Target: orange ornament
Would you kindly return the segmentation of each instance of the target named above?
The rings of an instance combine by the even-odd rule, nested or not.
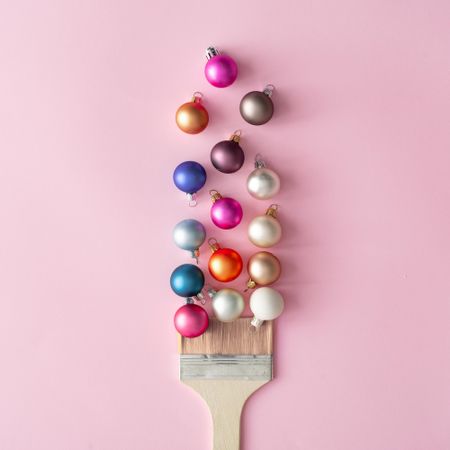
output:
[[[201,103],[202,94],[198,92],[193,94],[191,102],[185,103],[179,107],[176,113],[176,123],[181,130],[189,134],[197,134],[204,130],[208,124],[209,118],[208,112]]]
[[[243,266],[242,258],[235,250],[228,248],[221,248],[214,238],[208,240],[212,253],[208,263],[209,273],[217,280],[223,282],[228,282],[237,278],[241,273]]]

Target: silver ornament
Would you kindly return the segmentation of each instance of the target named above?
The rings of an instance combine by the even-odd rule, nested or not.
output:
[[[255,245],[259,247],[266,248],[270,247],[278,243],[282,236],[282,229],[280,224],[276,217],[276,213],[279,205],[271,205],[264,215],[255,217],[250,223],[248,229],[248,236],[250,241]]]
[[[255,160],[255,168],[248,177],[247,182],[247,190],[254,198],[263,200],[272,198],[274,196],[279,192],[281,183],[278,175],[273,170],[266,168],[264,162],[258,154]]]
[[[173,239],[175,243],[179,248],[190,251],[192,255],[192,257],[198,259],[199,253],[199,247],[204,243],[206,236],[206,232],[204,226],[198,221],[194,219],[185,219],[178,223],[173,230]]]
[[[240,103],[240,112],[245,121],[253,125],[260,125],[264,124],[270,120],[273,114],[274,108],[271,97],[274,87],[273,85],[267,85],[262,92],[260,91],[252,91],[246,94],[242,99]]]
[[[212,307],[215,315],[218,320],[224,322],[231,322],[239,318],[245,307],[243,296],[239,292],[234,289],[229,288],[225,288],[218,291],[210,290],[209,292],[212,299]]]

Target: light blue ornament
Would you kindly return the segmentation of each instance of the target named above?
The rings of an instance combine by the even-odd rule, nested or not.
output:
[[[199,248],[204,242],[206,237],[206,231],[202,223],[194,219],[185,219],[178,223],[173,230],[173,239],[175,243],[179,248],[190,251],[193,259],[194,257],[198,264]]]

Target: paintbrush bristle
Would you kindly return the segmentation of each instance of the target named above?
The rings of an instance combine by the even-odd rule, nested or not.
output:
[[[210,322],[208,330],[202,335],[196,338],[190,339],[179,336],[179,353],[186,355],[202,354],[203,355],[271,355],[273,351],[273,326],[272,321],[266,321],[260,328],[256,329],[250,324],[252,318],[242,318],[230,323],[224,323],[212,318]]]

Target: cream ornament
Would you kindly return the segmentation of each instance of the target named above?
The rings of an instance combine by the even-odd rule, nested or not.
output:
[[[250,223],[248,229],[248,239],[255,245],[262,248],[268,248],[273,246],[279,242],[282,236],[282,229],[280,223],[277,218],[278,205],[272,204],[267,210],[265,214],[255,217]]]
[[[218,291],[211,289],[207,292],[212,299],[212,307],[216,318],[222,322],[231,322],[239,318],[245,307],[244,298],[237,290],[229,288],[225,288]]]

